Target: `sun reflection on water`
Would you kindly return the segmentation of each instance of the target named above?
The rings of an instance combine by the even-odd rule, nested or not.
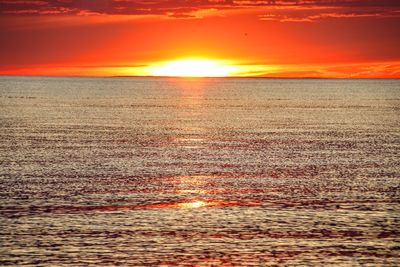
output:
[[[204,201],[195,201],[191,202],[187,202],[178,204],[178,207],[183,208],[197,208],[204,207],[208,205],[208,203]]]

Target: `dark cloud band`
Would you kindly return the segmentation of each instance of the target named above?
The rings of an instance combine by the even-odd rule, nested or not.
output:
[[[380,8],[385,8],[393,10],[400,10],[400,1],[396,0],[263,0],[182,0],[95,0],[97,1],[89,0],[5,0],[0,2],[0,14],[9,14],[48,15],[67,14],[71,15],[76,14],[105,14],[138,15],[163,15],[172,14],[177,17],[184,17],[193,12],[205,9],[211,9],[221,10],[235,8],[259,7],[278,6],[282,7],[287,6],[299,6],[320,7],[329,6],[334,7],[371,8],[375,7]]]

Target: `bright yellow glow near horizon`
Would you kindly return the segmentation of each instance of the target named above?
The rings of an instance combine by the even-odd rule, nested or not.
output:
[[[225,77],[233,75],[233,73],[237,72],[238,68],[234,66],[225,65],[222,61],[205,59],[184,59],[178,60],[170,61],[160,65],[153,67],[148,68],[148,72],[153,76],[160,76],[183,77]]]

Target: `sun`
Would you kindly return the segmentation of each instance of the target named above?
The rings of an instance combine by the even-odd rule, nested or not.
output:
[[[148,72],[149,72],[151,76],[160,76],[183,77],[226,77],[231,75],[236,72],[236,67],[232,66],[226,65],[222,61],[205,59],[183,59],[179,60],[169,61],[153,67],[148,68]]]

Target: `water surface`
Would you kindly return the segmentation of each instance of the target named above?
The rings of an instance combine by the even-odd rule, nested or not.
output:
[[[400,265],[400,259],[400,84],[400,80],[224,79],[123,78],[78,78],[4,77],[0,78],[0,216],[0,265],[63,266],[112,266],[119,265],[142,266],[216,266],[323,265]]]

